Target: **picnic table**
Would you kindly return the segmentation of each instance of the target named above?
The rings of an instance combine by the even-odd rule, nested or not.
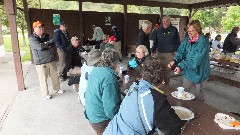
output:
[[[186,100],[182,100],[174,98],[171,94],[171,92],[176,91],[176,89],[166,85],[164,85],[160,87],[160,91],[161,89],[167,97],[168,100],[171,106],[181,106],[187,108],[193,112],[195,116],[192,120],[191,119],[181,134],[184,135],[235,135],[240,135],[240,131],[234,130],[230,130],[222,129],[218,124],[214,122],[215,115],[218,113],[223,113],[231,116],[238,120],[240,119],[239,117],[226,111],[222,111],[215,108],[206,104],[206,103],[199,101],[195,99],[188,101]],[[141,77],[141,75],[132,70],[127,72],[127,73],[130,77],[130,81],[128,83],[120,82],[121,91],[124,95],[124,91],[129,88],[129,86],[133,83],[135,79]],[[185,123],[188,121],[183,121],[181,122]]]

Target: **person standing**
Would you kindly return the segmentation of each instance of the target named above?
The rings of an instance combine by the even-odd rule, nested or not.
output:
[[[65,23],[64,21],[60,23],[60,28],[56,30],[55,29],[54,36],[54,41],[57,47],[57,51],[59,58],[60,66],[59,70],[59,74],[61,81],[65,81],[67,77],[66,60],[67,50],[70,45],[70,36],[68,32],[67,31],[67,26],[68,28],[66,21]]]
[[[180,44],[180,39],[178,31],[176,27],[171,25],[171,18],[168,16],[164,16],[162,20],[162,25],[157,31],[154,37],[153,38],[154,42],[152,50],[152,55],[153,57],[157,49],[156,57],[158,57],[162,59],[166,62],[165,65],[167,65],[173,58],[174,54],[177,50]],[[166,77],[164,80],[167,85],[169,85],[170,81],[170,74],[171,70],[169,69],[167,69],[166,73],[167,71]]]
[[[115,40],[114,45],[114,49],[118,52],[120,57],[120,61],[122,61],[121,45],[121,35],[119,30],[117,26],[113,26],[112,29],[112,30],[114,33]]]
[[[176,74],[183,73],[183,86],[185,89],[185,91],[189,92],[192,87],[195,86],[195,89],[192,89],[192,93],[195,95],[196,99],[199,99],[200,101],[204,101],[204,92],[207,80],[209,78],[210,72],[210,61],[209,57],[210,45],[208,38],[202,34],[202,31],[200,23],[198,20],[194,20],[189,24],[188,31],[188,37],[186,37],[178,49],[178,50],[175,56],[172,61],[168,64],[168,67],[173,69]]]
[[[99,27],[95,27],[97,26],[93,25],[92,28],[94,31],[93,38],[89,39],[91,38],[87,39],[90,41],[96,41],[96,44],[95,49],[100,49],[100,45],[103,41],[103,38],[104,34],[101,28]]]
[[[54,45],[53,40],[50,40],[49,34],[45,33],[44,26],[40,21],[37,21],[33,23],[33,27],[34,31],[29,40],[30,45],[34,62],[37,72],[39,80],[40,86],[41,91],[44,98],[48,100],[52,97],[49,93],[47,80],[48,76],[50,76],[52,81],[53,88],[53,92],[58,93],[64,93],[64,90],[60,89],[60,85],[59,80],[57,73],[57,69],[56,64],[54,60],[54,51],[53,47]]]
[[[150,49],[149,34],[151,33],[152,23],[149,21],[144,21],[141,27],[142,27],[142,29],[138,35],[136,43],[137,44],[136,48],[138,45],[145,45],[150,53]]]
[[[236,52],[238,48],[238,47],[240,44],[240,39],[238,38],[237,37],[237,33],[239,32],[240,28],[238,27],[233,27],[232,31],[230,31],[232,32],[228,34],[224,41],[223,46],[223,51],[227,53],[231,53],[231,54]]]

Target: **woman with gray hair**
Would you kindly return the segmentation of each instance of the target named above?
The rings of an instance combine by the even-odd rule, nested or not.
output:
[[[117,68],[117,64],[119,60],[119,54],[114,49],[106,48],[102,53],[99,63],[96,66],[98,67],[93,68],[91,74],[88,79],[85,97],[85,110],[86,118],[89,120],[90,124],[97,134],[97,135],[101,135],[110,121],[118,111],[120,106],[121,101],[120,94],[120,90],[118,82],[118,76],[115,70]]]
[[[131,69],[133,69],[138,72],[141,72],[141,67],[145,64],[143,63],[149,60],[150,60],[150,56],[147,48],[145,48],[147,47],[143,45],[139,45],[136,49],[136,53],[135,55],[136,57],[132,60],[128,62],[128,67]]]

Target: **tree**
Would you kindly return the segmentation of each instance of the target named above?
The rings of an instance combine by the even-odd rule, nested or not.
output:
[[[240,6],[230,6],[232,7],[228,7],[226,14],[226,16],[222,18],[222,22],[223,30],[228,31],[226,32],[230,32],[231,31],[233,27],[238,26],[240,26]]]
[[[222,15],[221,13],[223,9],[215,8],[214,9],[210,9],[200,10],[196,12],[192,18],[192,20],[198,19],[201,23],[202,28],[206,28],[207,27],[211,28],[211,27],[215,29],[220,29],[221,27],[221,19]]]

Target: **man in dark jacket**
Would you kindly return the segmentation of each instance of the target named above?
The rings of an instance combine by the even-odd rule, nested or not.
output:
[[[112,29],[112,30],[114,34],[115,40],[114,45],[114,49],[118,52],[120,57],[120,61],[122,61],[121,45],[121,35],[119,30],[117,26],[113,26]]]
[[[61,81],[62,81],[66,80],[67,76],[67,70],[65,66],[66,66],[66,58],[67,48],[69,47],[70,43],[70,37],[68,32],[67,31],[67,26],[66,21],[65,23],[64,21],[60,23],[60,28],[56,30],[55,29],[54,36],[54,41],[57,47],[57,50],[59,58],[60,66],[59,70],[59,74]]]
[[[74,89],[77,93],[78,92],[79,86],[80,76],[81,66],[82,66],[80,54],[79,55],[80,51],[79,41],[78,36],[77,38],[76,36],[71,38],[71,44],[69,48],[68,49],[67,56],[66,67],[70,74],[69,81],[68,80],[68,85],[70,86],[72,85],[73,87],[73,91]]]
[[[144,21],[142,25],[142,29],[138,35],[136,44],[138,45],[136,46],[141,45],[145,45],[150,53],[150,48],[149,35],[151,31],[152,25],[153,24],[149,21]]]
[[[44,33],[44,25],[39,21],[35,22],[34,21],[33,26],[34,32],[29,39],[33,57],[39,80],[40,84],[40,88],[42,92],[43,97],[46,99],[51,99],[51,95],[49,95],[49,92],[47,84],[47,79],[49,75],[51,78],[54,92],[61,93],[65,92],[60,88],[60,86],[59,79],[57,73],[57,69],[56,64],[54,60],[54,56],[53,41],[51,40],[50,39],[48,34]]]
[[[235,53],[237,51],[238,47],[239,44],[240,46],[240,39],[237,38],[237,33],[239,32],[240,28],[238,27],[234,27],[231,32],[231,33],[228,34],[224,41],[223,46],[223,50],[227,53]]]
[[[157,31],[153,38],[154,42],[152,50],[152,57],[156,51],[157,49],[157,57],[164,59],[166,65],[172,60],[175,52],[177,52],[178,47],[180,44],[180,39],[179,34],[177,28],[171,25],[171,18],[168,16],[164,16],[162,20],[162,25]],[[170,74],[171,70],[169,69],[167,69],[167,74],[165,79],[164,80],[167,85],[169,84],[170,80]]]

